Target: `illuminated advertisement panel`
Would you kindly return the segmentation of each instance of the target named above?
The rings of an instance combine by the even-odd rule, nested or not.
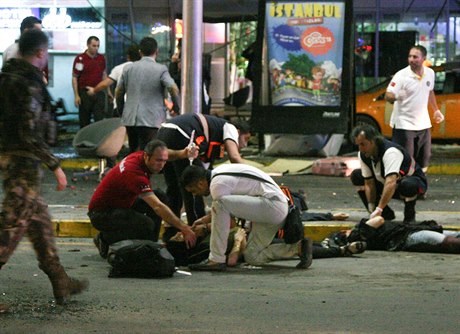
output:
[[[253,112],[251,121],[256,131],[267,133],[302,133],[306,134],[325,133],[345,133],[349,130],[352,119],[353,86],[351,82],[352,5],[351,0],[335,1],[261,1],[259,8],[259,21],[257,47],[261,61],[258,78],[254,82]]]
[[[340,91],[342,68],[344,21],[344,12],[345,6],[344,2],[321,3],[297,3],[281,1],[266,3],[266,22],[271,95],[273,105],[300,105],[307,106],[318,105],[339,106],[341,98]]]

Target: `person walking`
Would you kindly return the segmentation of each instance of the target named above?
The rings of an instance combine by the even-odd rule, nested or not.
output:
[[[119,81],[125,66],[131,64],[136,61],[140,60],[139,47],[136,43],[129,46],[127,53],[127,61],[114,67],[108,76],[95,87],[86,86],[88,95],[93,96],[98,93],[108,88]],[[121,117],[122,111],[122,106],[118,109],[115,97],[113,103],[114,114]]]
[[[444,121],[444,116],[437,106],[436,98],[434,92],[435,76],[433,70],[423,65],[427,55],[427,51],[424,46],[416,45],[410,48],[408,59],[409,66],[397,72],[392,79],[387,89],[385,96],[386,101],[394,105],[390,121],[390,125],[393,129],[392,136],[392,141],[404,147],[408,152],[422,168],[425,173],[427,172],[431,155],[431,122],[428,110],[428,104],[433,109],[433,121],[438,124]]]
[[[173,101],[173,110],[178,115],[180,108],[179,93],[179,89],[170,75],[166,66],[156,62],[156,58],[158,54],[158,48],[157,41],[151,37],[146,37],[141,40],[140,45],[141,60],[125,67],[117,86],[116,93],[117,104],[126,95],[126,101],[123,108],[122,119],[122,124],[126,126],[128,137],[130,151],[134,152],[139,150],[143,150],[147,143],[156,137],[157,132],[162,123],[166,120],[165,89],[169,92]]]
[[[28,16],[22,20],[20,27],[20,33],[21,35],[25,32],[34,29],[42,30],[42,21],[34,16]],[[19,40],[15,40],[15,42],[9,46],[4,50],[2,58],[3,60],[4,65],[9,59],[14,58],[19,58]]]
[[[84,280],[80,281],[69,277],[60,262],[55,244],[54,231],[47,205],[39,193],[41,163],[45,164],[54,174],[58,184],[56,189],[60,191],[65,190],[67,185],[66,176],[59,164],[59,160],[51,153],[44,139],[50,117],[50,97],[43,80],[42,69],[46,66],[48,58],[48,36],[40,30],[30,30],[21,35],[19,42],[20,59],[11,59],[4,64],[0,77],[0,84],[1,138],[0,145],[2,157],[0,165],[3,172],[3,182],[4,192],[3,207],[0,217],[0,268],[5,265],[24,235],[28,235],[36,252],[40,269],[46,273],[51,282],[56,303],[62,305],[72,295],[82,291],[88,287],[88,281]]]

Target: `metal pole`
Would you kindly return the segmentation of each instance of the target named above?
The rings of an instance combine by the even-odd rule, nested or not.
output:
[[[381,7],[380,0],[377,0],[376,7],[376,19],[375,40],[375,52],[374,73],[374,77],[377,83],[377,80],[379,76],[379,55],[380,43],[379,39],[380,39],[379,33],[380,31],[379,27],[381,19]]]
[[[182,43],[181,66],[181,113],[201,113],[202,105],[201,106],[202,92],[202,64],[203,34],[202,30],[203,22],[203,0],[183,0],[183,24],[184,30]]]
[[[134,41],[135,39],[135,24],[133,4],[133,0],[130,0],[129,3],[129,12],[130,16],[131,32],[131,41]]]

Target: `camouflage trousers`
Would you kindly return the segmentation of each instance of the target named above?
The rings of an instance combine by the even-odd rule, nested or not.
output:
[[[41,171],[39,163],[28,158],[16,157],[11,157],[2,164],[4,192],[3,208],[0,217],[0,265],[6,263],[23,237],[27,235],[29,239],[32,243],[39,262],[39,266],[51,279],[55,276],[63,272],[63,268],[60,263],[55,244],[53,227],[48,210],[47,205],[39,194],[40,175]]]

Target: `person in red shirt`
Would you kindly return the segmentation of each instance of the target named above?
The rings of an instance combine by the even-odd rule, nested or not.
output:
[[[94,36],[90,36],[87,40],[87,50],[75,57],[73,64],[72,86],[74,93],[74,100],[75,106],[79,108],[79,123],[81,128],[91,123],[91,118],[93,115],[95,121],[102,120],[105,116],[105,92],[101,91],[91,97],[87,92],[87,86],[94,87],[100,82],[106,78],[106,61],[104,56],[98,53],[100,42],[98,37]]]
[[[99,250],[102,257],[107,257],[108,245],[118,241],[130,239],[149,239],[154,241],[158,240],[162,220],[180,230],[183,234],[188,247],[193,247],[196,241],[196,237],[190,226],[182,222],[159,198],[152,189],[150,182],[150,176],[161,171],[168,159],[172,160],[182,158],[190,153],[188,148],[176,151],[168,150],[165,143],[159,140],[153,140],[146,145],[144,151],[135,152],[127,156],[106,175],[96,189],[90,201],[88,215],[92,224],[100,233],[95,239],[95,243]]]

